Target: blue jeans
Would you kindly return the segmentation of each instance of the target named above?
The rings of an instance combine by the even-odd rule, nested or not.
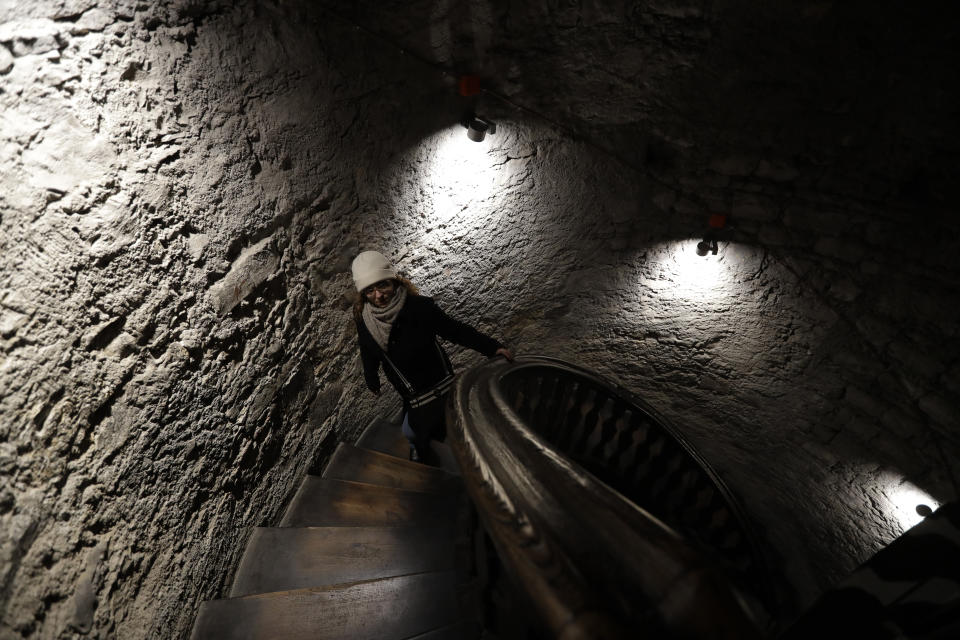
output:
[[[402,433],[410,442],[412,446],[415,442],[416,436],[409,423],[409,414],[406,412],[404,412],[402,424]]]

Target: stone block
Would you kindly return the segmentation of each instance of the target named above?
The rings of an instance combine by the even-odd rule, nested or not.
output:
[[[787,246],[792,244],[792,239],[788,231],[781,226],[776,224],[767,224],[760,227],[757,233],[757,237],[761,244],[769,246]]]
[[[572,295],[592,291],[607,291],[614,290],[618,284],[617,272],[612,268],[598,267],[571,272],[567,277],[562,289],[565,294]]]
[[[123,359],[136,351],[136,340],[132,335],[122,330],[113,340],[104,347],[103,352],[105,356]]]
[[[837,464],[839,460],[835,454],[829,449],[817,443],[809,442],[805,442],[800,445],[801,447],[821,463],[828,468],[830,468]]]
[[[902,225],[882,220],[871,220],[866,226],[863,236],[868,244],[879,246],[894,246],[902,236]]]
[[[956,396],[949,397],[941,393],[931,393],[919,399],[919,408],[932,420],[949,431],[955,433],[960,431],[960,399]]]
[[[669,211],[677,198],[677,195],[675,191],[660,191],[653,196],[652,201],[654,205],[664,212]]]
[[[928,392],[928,388],[924,385],[920,383],[912,376],[907,375],[900,369],[896,367],[891,367],[890,371],[884,373],[877,377],[877,384],[882,386],[888,393],[894,396],[899,396],[904,395],[914,401],[918,400]]]
[[[867,260],[861,263],[860,268],[861,272],[867,275],[877,275],[883,272],[884,268],[879,264],[871,260]]]
[[[851,227],[852,221],[848,214],[828,208],[823,208],[807,205],[793,205],[786,208],[783,219],[785,225],[793,228],[816,232],[823,235],[838,235]]]
[[[792,181],[798,177],[800,172],[792,163],[774,160],[773,161],[761,160],[757,166],[754,173],[756,177],[769,179],[778,182],[788,182]]]
[[[714,160],[710,165],[711,170],[722,175],[729,176],[748,176],[753,174],[754,170],[760,162],[758,158],[752,156],[736,155],[732,155],[721,159]]]
[[[901,438],[907,439],[915,437],[923,432],[926,428],[922,414],[918,414],[915,408],[912,407],[907,410],[895,407],[891,407],[880,417],[881,423],[886,430],[892,432]]]
[[[939,381],[943,388],[945,390],[960,398],[960,365],[955,363],[946,371],[942,374]]]
[[[93,625],[95,612],[97,604],[95,581],[97,572],[103,563],[109,544],[105,541],[88,553],[85,571],[76,585],[72,600],[72,615],[69,623],[71,628],[83,634],[89,632]]]
[[[688,199],[681,197],[674,201],[673,206],[674,211],[682,215],[707,215],[703,205]]]
[[[195,264],[201,262],[204,250],[209,243],[210,239],[209,234],[201,233],[194,233],[189,235],[187,239],[188,245],[188,251],[192,260]]]
[[[84,35],[91,32],[99,32],[104,30],[108,26],[113,23],[114,17],[106,10],[96,7],[85,11],[81,17],[76,21],[70,29],[71,35]]]
[[[819,420],[813,424],[808,433],[818,442],[822,444],[829,443],[837,434],[839,429],[826,420]]]
[[[883,400],[855,386],[849,385],[845,388],[843,399],[852,406],[871,417],[878,418],[886,413],[888,409],[888,404]]]
[[[925,456],[919,455],[916,448],[912,446],[906,441],[894,437],[888,432],[872,439],[869,444],[868,450],[874,452],[881,460],[893,465],[908,477],[918,477],[927,472],[931,466],[931,462]],[[932,464],[938,464],[935,460]]]
[[[839,459],[847,460],[852,459],[862,459],[867,448],[867,444],[861,438],[857,437],[856,432],[852,430],[842,429],[830,443],[831,447],[831,452],[836,455]]]
[[[873,440],[879,435],[884,433],[880,422],[873,420],[860,419],[858,418],[851,421],[845,428],[848,429],[860,439],[866,442]]]
[[[854,375],[869,379],[873,379],[883,374],[883,363],[871,355],[863,351],[847,349],[836,349],[830,352],[830,356],[835,363],[844,370],[846,376]]]
[[[779,211],[777,206],[773,200],[756,195],[744,195],[735,197],[731,209],[731,215],[734,220],[749,219],[764,222],[771,222],[779,219]]]
[[[839,237],[822,237],[815,242],[814,247],[814,251],[822,255],[834,258],[850,263],[855,263],[860,261],[864,256],[866,251],[864,246],[857,242]]]
[[[12,309],[5,309],[0,314],[0,336],[7,338],[11,337],[24,327],[29,320],[29,316]]]
[[[929,323],[939,325],[938,329],[945,329],[951,326],[956,327],[958,316],[956,308],[951,304],[946,304],[941,292],[927,284],[923,285],[914,280],[903,283],[901,290],[905,292],[901,298],[908,302],[907,306],[912,316],[916,318],[923,318]],[[952,353],[956,353],[960,343],[944,343],[936,347],[944,349],[944,353],[950,352],[952,344],[957,344]],[[927,278],[926,274],[916,276],[922,280]],[[959,276],[956,281],[960,281]]]
[[[73,116],[66,116],[53,124],[44,134],[41,142],[31,147],[23,153],[23,164],[29,175],[29,183],[39,189],[62,193],[66,193],[79,184],[87,182],[96,183],[101,181],[116,156],[116,151],[105,136],[93,134],[83,123]]]
[[[748,236],[757,236],[763,223],[755,220],[747,219],[742,219],[735,222],[735,229],[741,231]]]
[[[222,280],[210,288],[208,294],[210,302],[220,315],[225,315],[272,275],[274,274],[280,264],[280,258],[273,250],[270,238],[266,238],[243,250],[233,263],[230,270]]]
[[[830,283],[828,290],[829,295],[844,302],[851,302],[857,299],[861,293],[861,289],[848,278],[841,278]]]
[[[704,373],[699,378],[699,387],[703,389],[716,392],[722,394],[728,394],[733,391],[733,387],[728,379],[708,373]]]
[[[15,20],[0,23],[0,42],[12,43],[13,52],[16,56],[37,55],[58,50],[57,34],[61,31],[58,23],[52,20],[39,18]]]
[[[14,58],[10,51],[0,43],[0,74],[5,74],[12,69],[14,62]]]
[[[934,356],[922,352],[917,344],[904,338],[891,342],[886,351],[903,369],[905,373],[921,379],[930,380],[936,379],[944,370],[944,364]]]
[[[708,173],[700,178],[701,181],[704,186],[725,190],[730,186],[731,178],[722,174]]]
[[[870,314],[866,314],[859,316],[856,320],[856,327],[869,343],[875,346],[880,346],[885,345],[899,333],[899,328],[886,320],[878,316]]]

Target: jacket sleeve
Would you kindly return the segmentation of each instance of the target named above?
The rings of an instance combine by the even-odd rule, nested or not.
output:
[[[364,376],[367,386],[375,394],[380,393],[381,385],[379,373],[380,363],[380,357],[372,340],[365,340],[363,333],[365,329],[358,324],[357,328],[358,332],[358,344],[360,352]]]
[[[473,327],[449,316],[435,304],[432,298],[429,303],[433,322],[437,335],[451,342],[470,348],[488,357],[493,357],[503,345],[493,338],[482,333]]]

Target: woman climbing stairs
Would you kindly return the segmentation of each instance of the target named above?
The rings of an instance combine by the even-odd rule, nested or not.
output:
[[[253,532],[238,569],[228,598],[204,602],[191,634],[194,640],[334,639],[419,640],[469,639],[479,635],[468,569],[472,552],[467,502],[448,447],[433,443],[443,469],[407,461],[408,447],[397,424],[378,419],[367,428],[357,446],[341,443],[321,476],[306,476],[278,527],[259,527]]]

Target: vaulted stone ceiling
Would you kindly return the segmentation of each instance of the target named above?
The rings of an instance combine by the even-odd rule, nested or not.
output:
[[[480,74],[487,89],[537,112],[632,163],[657,173],[678,164],[687,172],[696,172],[704,165],[722,165],[728,158],[765,154],[770,165],[752,167],[758,176],[787,180],[796,178],[825,191],[874,199],[892,197],[943,205],[955,201],[958,193],[954,172],[960,152],[960,91],[955,80],[960,74],[960,47],[947,1],[910,5],[894,2],[759,3],[740,0],[577,1],[423,0],[416,2],[324,2],[343,18],[454,74]]]

